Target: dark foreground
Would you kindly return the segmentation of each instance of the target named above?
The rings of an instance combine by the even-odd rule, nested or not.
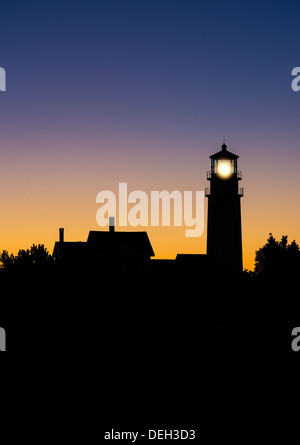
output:
[[[205,423],[298,423],[300,352],[293,352],[291,347],[293,327],[300,325],[299,297],[297,289],[263,282],[247,276],[231,277],[221,275],[204,277],[189,272],[172,276],[163,274],[155,277],[147,275],[92,278],[76,276],[67,279],[54,271],[49,279],[49,272],[25,276],[2,276],[1,318],[0,325],[7,330],[7,352],[1,355],[1,423],[94,423],[106,428],[184,428],[196,428]]]

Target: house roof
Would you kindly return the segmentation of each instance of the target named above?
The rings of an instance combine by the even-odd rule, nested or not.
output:
[[[211,159],[225,159],[237,159],[239,156],[232,153],[228,151],[227,150],[227,145],[224,143],[222,146],[222,150],[210,156]]]
[[[93,247],[99,255],[130,255],[155,256],[154,252],[147,234],[147,232],[120,232],[90,231],[88,236],[87,243]]]
[[[53,253],[54,258],[55,257],[62,258],[78,258],[78,256],[85,255],[86,253],[87,242],[55,242]]]

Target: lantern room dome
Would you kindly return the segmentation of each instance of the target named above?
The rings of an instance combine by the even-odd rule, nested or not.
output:
[[[227,150],[227,146],[224,142],[222,145],[222,150],[210,156],[210,159],[235,159],[239,158],[239,156],[232,153],[228,151]]]

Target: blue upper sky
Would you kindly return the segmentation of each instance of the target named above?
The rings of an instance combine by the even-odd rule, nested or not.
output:
[[[278,124],[287,137],[298,122],[299,98],[290,88],[292,68],[300,64],[298,31],[300,14],[300,3],[296,1],[261,0],[242,1],[156,0],[65,1],[1,1],[0,34],[0,65],[7,70],[7,97],[2,96],[0,130],[3,138],[9,130],[44,132],[54,130],[68,134],[71,130],[96,135],[99,128],[110,137],[118,129],[120,137],[130,129],[149,136],[152,132],[161,135],[173,133],[177,129],[184,139],[189,134],[194,141],[206,140],[215,135],[214,144],[224,137],[237,143],[235,134],[246,137],[251,133],[261,137],[272,131],[278,136]]]

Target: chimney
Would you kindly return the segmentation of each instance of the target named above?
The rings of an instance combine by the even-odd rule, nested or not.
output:
[[[115,218],[113,217],[109,217],[109,232],[112,233],[115,231]]]
[[[59,242],[63,243],[64,241],[64,228],[59,228]]]

